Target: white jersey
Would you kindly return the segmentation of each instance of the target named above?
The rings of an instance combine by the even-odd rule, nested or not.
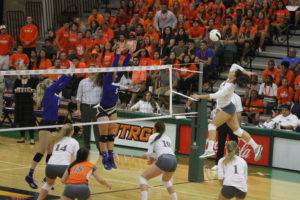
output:
[[[225,80],[220,86],[219,90],[215,93],[209,95],[210,97],[210,99],[216,99],[217,104],[217,108],[223,108],[227,106],[231,103],[233,94],[235,90],[236,84],[234,83],[228,82],[228,80]],[[229,72],[233,72],[237,70],[245,71],[244,70],[241,66],[240,66],[236,64],[233,64],[231,67]]]
[[[242,112],[243,110],[242,104],[241,97],[235,93],[234,92],[231,100],[231,101],[234,105],[236,108],[236,112],[239,113],[237,112]],[[211,111],[210,118],[213,119],[216,115],[218,110],[219,112],[220,108],[216,107],[215,109]]]
[[[225,165],[222,164],[225,157],[221,158],[218,163],[218,179],[220,180],[224,180],[222,185],[228,186],[232,186],[244,192],[247,192],[247,183],[248,169],[246,161],[242,158],[238,156],[235,156],[233,161],[225,166]]]
[[[50,158],[48,162],[48,164],[57,165],[70,165],[71,160],[71,156],[72,154],[75,158],[77,153],[77,152],[79,149],[79,143],[74,138],[70,137],[63,137],[61,140],[54,145],[53,150],[52,156]]]
[[[160,133],[155,133],[151,135],[148,141],[148,150],[146,154],[149,156],[151,156],[151,154],[155,153],[157,154],[157,158],[161,156],[163,154],[168,154],[175,155],[174,152],[171,147],[171,139],[166,135],[162,135],[160,139],[159,139],[153,143],[152,143],[154,140],[159,134]]]

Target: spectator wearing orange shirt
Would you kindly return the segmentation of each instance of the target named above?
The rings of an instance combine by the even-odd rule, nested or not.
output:
[[[195,6],[194,4],[190,4],[189,7],[189,9],[186,9],[184,12],[184,14],[187,20],[190,22],[194,21],[196,19],[198,11],[197,11]]]
[[[139,12],[137,11],[135,11],[132,18],[129,23],[129,27],[132,28],[133,28],[137,25],[140,24],[144,24],[144,20],[139,16]]]
[[[262,78],[264,81],[267,75],[271,75],[273,79],[275,84],[278,85],[280,84],[281,79],[279,70],[275,68],[275,64],[274,60],[269,60],[268,63],[268,68],[263,71],[262,74]]]
[[[210,0],[202,0],[201,3],[200,3],[198,8],[199,12],[203,13],[204,12],[208,13],[206,14],[211,14],[212,12],[212,10],[214,3],[209,1]]]
[[[139,65],[142,66],[149,66],[151,58],[150,60],[149,55],[149,54],[147,50],[143,48],[140,49],[133,54],[133,57],[136,57],[136,55],[139,59]]]
[[[238,36],[239,30],[237,26],[233,23],[233,19],[232,16],[226,16],[225,19],[225,24],[222,28],[222,32],[221,30],[222,36],[222,43],[224,47],[224,52],[225,50],[229,53],[231,53],[231,60],[224,60],[225,64],[231,64],[234,60],[236,58],[237,50],[236,41]],[[222,47],[221,50],[223,50]]]
[[[283,77],[281,83],[283,84],[278,88],[277,93],[278,106],[285,104],[291,105],[292,101],[294,97],[294,92],[293,88],[288,85],[288,79],[285,77]]]
[[[83,39],[83,34],[82,32],[78,32],[77,37],[78,37],[76,42],[74,44],[76,55],[78,57],[81,59],[85,57],[87,53],[86,44],[86,40]]]
[[[118,11],[118,13],[116,17],[116,24],[120,25],[123,24],[127,25],[127,24],[130,20],[130,18],[127,14],[126,16],[125,10],[124,8],[120,8]]]
[[[56,58],[54,62],[54,65],[48,68],[48,69],[52,70],[50,69],[61,69],[61,60],[60,58]],[[61,74],[46,74],[45,76],[50,79],[54,81],[56,81],[59,77]]]
[[[77,42],[78,38],[78,25],[77,23],[73,23],[71,26],[70,33],[69,32],[69,37],[68,41],[69,39],[68,53],[69,55],[76,54],[75,43]]]
[[[105,21],[103,22],[108,22],[106,23],[110,24],[111,27],[114,27],[116,22],[116,18],[111,16],[111,11],[109,10],[105,10],[104,19]]]
[[[182,65],[176,65],[175,67],[182,70],[183,71],[178,71],[179,77],[179,85],[178,90],[183,92],[183,94],[190,95],[193,87],[196,87],[198,84],[198,78],[197,74],[193,72],[185,71],[186,70],[197,71],[198,69],[196,65],[195,64],[191,64],[191,59],[189,55],[185,55],[183,59]]]
[[[109,41],[104,35],[104,33],[102,29],[99,29],[97,32],[98,36],[94,41],[93,43],[94,47],[97,43],[100,47],[100,49],[104,49],[105,44],[109,42]]]
[[[145,18],[144,22],[144,26],[145,30],[149,30],[148,29],[149,26],[154,24],[154,12],[151,10],[149,10]]]
[[[51,60],[47,58],[46,57],[46,51],[44,50],[40,50],[40,51],[37,58],[36,67],[35,69],[44,70],[50,68],[52,65]]]
[[[61,68],[63,69],[67,69],[71,67],[69,66],[73,66],[73,63],[69,60],[66,52],[61,52],[60,54],[61,64]]]
[[[240,28],[238,39],[238,44],[242,46],[243,48],[242,57],[246,56],[250,49],[254,43],[254,39],[257,32],[256,28],[252,25],[252,19],[250,18],[246,18],[245,21],[245,26]]]
[[[255,19],[256,23],[257,35],[259,38],[259,46],[258,51],[261,52],[263,51],[265,39],[269,37],[269,20],[265,15],[263,11],[260,11],[258,15],[258,18]]]
[[[183,14],[179,14],[178,17],[178,22],[176,27],[177,29],[182,28],[184,28],[186,31],[187,33],[188,31],[191,27],[190,23],[187,21],[185,19]]]
[[[258,116],[264,112],[263,106],[264,107],[263,101],[259,99],[258,98],[258,92],[257,90],[253,90],[252,89],[250,98],[247,100],[246,101],[244,109],[245,109],[248,119],[250,123],[257,124],[257,119],[260,117]]]
[[[291,86],[295,85],[294,84],[294,81],[295,77],[293,71],[289,70],[289,66],[290,66],[289,62],[285,61],[282,61],[280,67],[280,73],[281,77],[286,77],[288,81],[288,85]]]
[[[155,31],[155,29],[153,25],[149,25],[147,31],[143,37],[144,41],[146,37],[150,37],[151,40],[154,41],[158,42],[160,38],[159,36]]]
[[[20,41],[22,42],[23,52],[29,57],[32,50],[36,51],[36,41],[38,38],[38,29],[36,25],[32,24],[32,20],[33,21],[31,16],[28,16],[26,19],[26,25],[21,28],[20,33]]]
[[[96,21],[101,25],[105,20],[103,16],[99,13],[98,14],[98,10],[97,8],[93,8],[92,11],[91,15],[88,17],[88,23],[87,21],[88,26],[90,26],[92,22],[93,21],[95,20]]]
[[[94,39],[92,37],[92,32],[89,30],[87,30],[85,34],[85,38],[83,38],[84,42],[86,45],[85,50],[86,48],[87,53],[91,52],[94,46]]]
[[[203,39],[204,37],[204,28],[200,26],[199,27],[199,22],[196,20],[194,20],[193,25],[189,30],[189,35],[190,39],[194,40],[196,43]]]
[[[112,47],[110,42],[109,42],[105,44],[104,51],[101,53],[100,58],[101,67],[111,67],[115,56],[115,54],[112,50]]]
[[[12,50],[16,43],[12,37],[8,34],[7,33],[6,27],[5,25],[1,25],[0,28],[0,70],[8,70],[9,66],[9,54]]]
[[[111,41],[114,37],[114,33],[112,29],[108,27],[110,26],[108,24],[107,22],[104,22],[102,26],[104,38],[105,38],[109,41]]]
[[[68,52],[69,42],[70,33],[69,30],[69,24],[70,23],[66,22],[62,25],[64,26],[58,30],[56,34],[55,42],[56,48],[57,46],[57,51],[60,52],[65,51],[63,52]]]
[[[13,54],[10,58],[10,63],[9,65],[13,67],[17,70],[19,70],[21,66],[25,66],[27,68],[29,63],[29,59],[27,55],[23,53],[23,49],[22,45],[18,45],[16,53]]]
[[[156,42],[151,41],[150,37],[149,36],[143,39],[145,40],[143,41],[141,46],[143,47],[141,48],[145,48],[149,54],[150,58],[153,58],[155,50],[155,45],[154,43]]]
[[[283,2],[284,1],[279,0],[277,4],[277,6],[274,13],[275,21],[272,22],[271,25],[276,28],[277,32],[278,30],[279,35],[282,35],[282,30],[286,25],[287,21],[288,22],[290,15],[290,13],[286,8]]]

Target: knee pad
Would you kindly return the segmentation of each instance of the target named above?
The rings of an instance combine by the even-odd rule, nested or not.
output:
[[[242,128],[240,128],[235,131],[233,133],[238,136],[241,137],[244,131]]]
[[[40,153],[36,153],[33,159],[35,162],[40,162],[41,158],[42,160],[43,154]]]
[[[108,136],[106,135],[100,135],[100,142],[106,143],[108,140]]]
[[[144,177],[140,176],[139,177],[139,184],[142,185],[147,185],[147,181]]]
[[[46,181],[42,187],[42,189],[43,189],[49,192],[50,190],[51,192],[52,187],[53,186],[49,185]]]
[[[114,135],[108,135],[107,138],[108,138],[108,142],[114,142]]]
[[[217,129],[217,128],[214,124],[210,123],[208,125],[208,131],[216,131]]]
[[[171,181],[167,181],[166,183],[166,181],[162,181],[163,185],[167,188],[174,186],[173,185]]]

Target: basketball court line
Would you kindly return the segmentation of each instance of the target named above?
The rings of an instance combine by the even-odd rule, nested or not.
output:
[[[0,161],[0,163],[8,164],[15,165],[22,167],[28,167],[25,165],[19,164],[17,163],[4,161]]]
[[[0,169],[0,172],[5,171],[7,171],[16,170],[30,168],[28,167],[19,167],[17,168],[12,168]]]

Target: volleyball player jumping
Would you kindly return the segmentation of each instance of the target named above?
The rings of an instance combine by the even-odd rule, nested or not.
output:
[[[247,189],[247,183],[248,169],[246,161],[242,158],[237,155],[239,150],[238,145],[235,141],[229,141],[226,148],[227,152],[227,155],[219,160],[218,165],[218,178],[223,187],[219,196],[219,200],[227,200],[231,199],[235,197],[238,200],[242,200],[246,197]]]
[[[245,141],[253,148],[255,155],[254,160],[256,161],[260,160],[262,153],[263,149],[263,145],[258,145],[252,138],[249,133],[242,129],[239,124],[235,107],[231,101],[231,99],[237,85],[240,87],[245,88],[250,82],[250,76],[254,73],[246,71],[243,67],[236,64],[233,64],[230,69],[228,75],[228,79],[221,84],[219,89],[216,93],[207,95],[192,95],[191,97],[198,99],[216,99],[217,107],[221,109],[216,115],[208,126],[209,135],[208,140],[208,147],[205,151],[204,154],[199,157],[201,159],[213,156],[215,153],[213,149],[215,141],[216,135],[216,129],[220,126],[225,123],[230,127],[234,134],[240,137]],[[192,103],[190,99],[187,104],[188,106]]]
[[[62,75],[58,80],[54,82],[50,79],[46,79],[42,82],[38,84],[37,89],[37,103],[39,107],[42,106],[43,112],[42,120],[40,124],[42,126],[53,125],[57,124],[58,116],[59,103],[59,99],[58,95],[67,85],[72,76],[70,75]],[[46,159],[46,164],[51,157],[52,151],[52,146],[50,145],[53,140],[57,130],[56,128],[48,128],[44,129],[39,129],[39,144],[37,152],[35,155],[31,164],[30,170],[28,174],[25,178],[26,181],[32,189],[37,189],[38,187],[34,181],[33,176],[35,168],[42,158],[45,152],[48,151]]]
[[[52,188],[54,184],[57,177],[58,177],[62,178],[66,170],[70,164],[71,162],[71,157],[72,155],[75,159],[76,157],[77,152],[79,149],[79,143],[71,136],[74,134],[74,130],[71,124],[65,124],[61,129],[58,134],[55,138],[53,142],[54,146],[52,155],[49,160],[47,164],[45,172],[46,172],[46,181],[43,186],[38,197],[38,200],[42,200],[47,198],[48,193]]]
[[[177,200],[177,195],[171,181],[170,181],[177,167],[177,161],[174,152],[171,147],[171,141],[169,136],[164,135],[165,130],[165,126],[164,122],[159,121],[154,124],[154,131],[155,133],[151,135],[148,141],[148,152],[141,157],[148,159],[148,164],[152,166],[146,170],[145,170],[139,178],[139,182],[141,191],[141,200],[148,200],[148,183],[147,185],[148,180],[157,176],[163,174],[162,179],[163,184],[166,188],[172,200]],[[154,152],[157,154],[157,158],[153,158],[152,155]]]
[[[104,121],[115,120],[117,119],[116,106],[118,100],[120,85],[120,80],[124,74],[123,70],[118,72],[107,72],[103,79],[103,92],[100,104],[96,106],[97,110],[97,121]],[[115,164],[113,155],[114,155],[113,149],[114,147],[114,132],[116,128],[116,123],[110,123],[108,124],[98,124],[100,135],[100,153],[102,157],[102,162],[105,169],[110,170],[113,168],[117,168],[116,164]],[[115,67],[119,66],[120,54],[121,50],[117,50],[117,55],[116,55],[112,66]],[[123,66],[128,66],[131,58],[131,53],[128,53],[124,61],[123,62]]]

